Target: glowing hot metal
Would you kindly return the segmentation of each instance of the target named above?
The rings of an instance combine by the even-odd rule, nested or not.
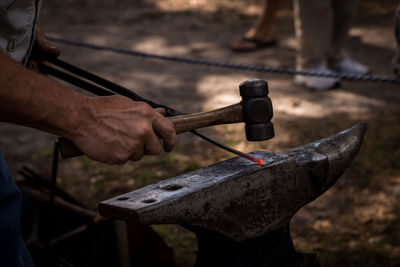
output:
[[[244,153],[240,151],[237,151],[237,154],[236,152],[232,152],[240,156],[250,160],[256,163],[257,163],[258,166],[262,166],[264,163],[264,161],[260,158],[256,158],[247,154]]]

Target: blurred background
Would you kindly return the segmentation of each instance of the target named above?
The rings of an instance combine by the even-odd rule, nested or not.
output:
[[[240,101],[238,86],[240,82],[255,77],[267,80],[274,109],[275,139],[253,144],[245,140],[243,125],[226,125],[200,130],[221,142],[245,152],[260,150],[275,152],[302,145],[345,129],[360,121],[368,121],[368,128],[362,148],[347,172],[331,190],[298,212],[292,222],[292,236],[297,249],[317,253],[322,266],[400,266],[400,85],[365,82],[343,82],[340,89],[316,92],[294,85],[292,76],[234,70],[167,62],[56,44],[61,50],[61,58],[131,89],[140,95],[187,113],[211,110]],[[64,0],[66,1],[44,1],[40,23],[49,36],[120,48],[173,56],[182,56],[255,65],[263,65],[293,68],[296,54],[292,1],[282,1],[282,8],[278,11],[276,33],[279,45],[273,48],[247,53],[235,53],[230,50],[230,44],[242,36],[256,19],[262,5],[262,0],[156,0],[127,1]],[[234,156],[211,145],[190,134],[182,134],[173,153],[145,157],[139,162],[130,162],[122,166],[107,166],[82,157],[59,161],[58,186],[95,212],[98,202],[161,180],[227,159]],[[358,13],[351,29],[348,47],[353,58],[369,66],[374,75],[393,76],[391,62],[397,48],[393,32],[393,21],[398,0],[364,0],[359,3]],[[0,123],[0,145],[15,178],[20,179],[18,172],[24,165],[45,177],[50,177],[53,146],[56,137],[23,127]],[[176,225],[152,226],[174,251],[175,267],[194,266],[196,240],[192,233]]]

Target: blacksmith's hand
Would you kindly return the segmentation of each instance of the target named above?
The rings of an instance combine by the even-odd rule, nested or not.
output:
[[[89,157],[95,160],[109,164],[122,164],[130,160],[138,161],[145,155],[152,155],[160,153],[162,149],[162,143],[160,137],[163,142],[164,150],[170,152],[175,145],[177,140],[175,129],[171,121],[164,117],[164,110],[160,109],[154,109],[144,102],[135,102],[123,96],[117,95],[112,96],[88,98],[86,107],[86,111],[82,116],[80,126],[76,129],[74,135],[69,137],[80,150]]]

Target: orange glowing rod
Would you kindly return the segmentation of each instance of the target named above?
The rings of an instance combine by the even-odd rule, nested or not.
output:
[[[248,159],[256,163],[257,163],[258,166],[262,166],[264,163],[264,161],[260,158],[256,158],[247,154],[244,153],[240,151],[235,150],[237,151],[230,151],[240,156]]]
[[[195,130],[190,131],[196,135],[197,135],[211,143],[221,148],[237,155],[245,158],[257,163],[258,166],[262,166],[264,164],[264,160],[260,158],[257,158],[242,152],[237,150],[233,148],[222,144],[211,138],[207,136],[203,135]]]

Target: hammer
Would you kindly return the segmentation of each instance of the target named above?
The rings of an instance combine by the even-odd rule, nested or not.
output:
[[[242,82],[239,86],[240,94],[242,97],[242,101],[236,104],[211,111],[171,117],[169,117],[175,128],[177,134],[200,128],[216,125],[243,122],[245,123],[246,140],[251,141],[261,141],[270,139],[274,137],[274,129],[271,120],[273,116],[273,110],[271,101],[268,95],[269,91],[267,82],[260,79],[252,79]],[[63,138],[59,138],[59,145],[62,158],[67,158],[84,155],[70,140]]]

